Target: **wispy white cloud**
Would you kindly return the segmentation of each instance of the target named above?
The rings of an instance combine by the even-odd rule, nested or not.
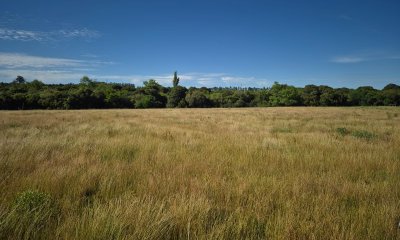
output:
[[[88,39],[97,38],[101,36],[101,35],[98,31],[86,29],[87,28],[79,29],[65,29],[54,31],[35,31],[18,29],[0,28],[0,39],[4,40],[25,41],[37,41],[41,42],[46,41],[56,41],[68,39],[78,39],[76,38]]]
[[[4,28],[0,28],[0,39],[4,40],[8,40],[27,41],[41,41],[45,40],[45,35],[41,34],[43,33],[38,32],[23,30],[8,29]]]
[[[118,75],[100,74],[90,70],[91,69],[63,70],[35,69],[0,69],[0,81],[10,81],[18,75],[22,75],[29,80],[38,79],[48,83],[77,83],[82,76],[87,75],[91,78],[95,79],[98,81],[128,83],[132,83],[138,86],[143,85],[143,82],[152,79],[165,86],[172,86],[172,74],[148,75]],[[225,74],[205,73],[185,73],[179,74],[180,80],[180,84],[188,87],[192,86],[199,87],[226,87],[230,86],[247,87],[265,87],[270,86],[273,82],[263,79],[259,79],[252,77],[247,78],[245,77],[237,77]]]
[[[220,87],[228,86],[247,87],[251,86],[256,87],[263,87],[270,86],[273,82],[266,79],[253,77],[248,77],[236,76],[224,73],[183,73],[178,75],[180,79],[180,84],[185,86],[206,87]],[[136,84],[137,85],[142,85],[143,81],[153,79],[165,86],[171,86],[173,74],[148,75],[98,75],[92,76],[96,79],[103,81],[127,82]]]
[[[36,56],[19,53],[4,53],[0,52],[0,81],[10,81],[18,75],[23,75],[27,80],[39,79],[47,83],[64,83],[77,82],[84,74],[99,81],[133,83],[136,85],[142,85],[145,80],[154,79],[161,84],[165,86],[172,86],[172,73],[152,75],[118,74],[100,74],[101,66],[109,65],[115,63],[111,62],[88,59],[84,60],[78,59],[60,58]],[[223,73],[207,73],[189,72],[187,73],[179,73],[180,83],[185,86],[207,87],[226,86],[231,86],[246,87],[253,86],[262,87],[271,85],[272,82],[264,79],[253,77],[239,76]]]
[[[332,62],[339,63],[357,63],[361,62],[368,61],[368,58],[361,57],[347,56],[343,56],[341,57],[336,57],[332,59]]]
[[[0,52],[0,81],[9,81],[19,75],[25,76],[28,80],[39,79],[47,83],[61,83],[78,82],[83,75],[89,75],[97,71],[98,67],[115,63],[111,62],[73,59],[48,57],[36,56],[18,53],[4,53]]]
[[[80,78],[86,74],[83,72],[76,71],[50,70],[46,70],[24,69],[0,69],[0,81],[10,81],[14,79],[19,75],[24,76],[28,80],[38,79],[44,82],[49,84],[56,83],[65,83],[78,82]]]
[[[74,67],[75,68],[82,67],[80,68],[87,67],[96,67],[94,66],[113,64],[113,62],[99,61],[89,61],[73,59],[36,56],[24,54],[16,53],[4,53],[0,52],[0,67],[3,68],[15,69],[20,68],[66,68],[66,67],[70,68]]]
[[[25,67],[34,68],[38,68],[69,67],[76,67],[84,65],[85,63],[84,61],[72,59],[58,58],[44,57],[27,55],[23,54],[13,53],[0,53],[0,67],[11,68],[27,68]]]
[[[64,30],[60,30],[53,32],[56,35],[63,36],[61,37],[68,38],[96,38],[101,36],[101,35],[98,31],[92,30],[86,29],[88,28],[84,28],[82,29]]]
[[[343,64],[350,63],[358,63],[370,61],[385,60],[396,60],[400,59],[400,54],[391,54],[379,52],[375,52],[371,53],[367,53],[356,55],[338,56],[331,59],[331,62],[338,63],[345,63]]]

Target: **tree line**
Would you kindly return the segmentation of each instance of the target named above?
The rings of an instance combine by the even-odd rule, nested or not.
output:
[[[119,108],[173,108],[250,107],[295,106],[400,106],[400,86],[392,83],[379,90],[369,86],[363,86],[355,89],[345,88],[334,88],[326,86],[307,85],[301,88],[275,82],[270,88],[248,88],[228,87],[200,88],[192,87],[188,88],[179,85],[179,79],[175,71],[172,81],[172,87],[164,87],[152,79],[144,82],[143,86],[137,87],[133,84],[98,82],[84,75],[79,84],[45,84],[38,80],[27,82],[21,75],[10,83],[0,83],[0,109],[6,110],[25,109],[96,109]]]

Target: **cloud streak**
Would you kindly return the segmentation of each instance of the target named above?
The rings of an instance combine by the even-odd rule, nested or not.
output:
[[[332,62],[337,63],[358,63],[368,61],[368,58],[359,57],[347,56],[344,56],[340,57],[336,57],[332,59]]]
[[[132,83],[138,86],[143,85],[143,81],[146,81],[150,79],[154,79],[161,84],[165,86],[172,86],[172,74],[148,75],[117,75],[99,74],[94,71],[85,71],[84,69],[74,70],[59,70],[37,69],[0,69],[0,80],[5,80],[10,81],[18,75],[23,75],[27,80],[39,79],[46,83],[77,83],[82,76],[87,75],[91,78],[96,79],[97,81],[126,83]],[[179,74],[180,80],[181,78],[180,84],[188,87],[192,86],[197,87],[227,87],[231,86],[238,87],[269,87],[273,82],[265,79],[259,79],[252,77],[247,78],[245,77],[238,77],[226,74],[204,73],[185,73],[183,74]],[[230,78],[228,82],[226,78]]]
[[[36,41],[40,42],[51,41],[58,41],[70,39],[91,39],[100,37],[102,35],[98,31],[90,30],[86,28],[80,29],[67,29],[69,30],[64,29],[55,31],[47,31],[49,32],[41,31],[35,31],[16,29],[0,28],[0,39],[4,40],[17,41]]]
[[[0,66],[6,68],[43,68],[66,67],[77,67],[85,65],[85,61],[71,59],[57,58],[44,57],[13,53],[0,53]]]
[[[0,52],[0,67],[3,68],[13,69],[22,68],[45,68],[49,69],[58,68],[64,68],[95,67],[101,65],[114,64],[113,62],[95,61],[89,61],[72,59],[62,58],[58,58],[35,56],[17,53],[4,53]]]
[[[180,84],[184,86],[207,87],[230,87],[228,86],[237,87],[263,87],[270,86],[272,82],[266,79],[251,77],[236,76],[224,73],[182,73],[178,75],[180,79]],[[104,75],[94,76],[97,80],[107,81],[126,82],[133,83],[137,85],[142,85],[143,81],[153,79],[165,86],[172,86],[172,72],[171,74],[149,75]]]
[[[38,79],[44,82],[49,84],[64,83],[78,82],[80,78],[84,75],[86,75],[81,72],[74,72],[66,70],[50,70],[20,69],[0,69],[0,80],[5,80],[10,81],[14,79],[19,75],[23,76],[30,81],[36,79]]]
[[[181,85],[189,87],[191,86],[198,87],[230,87],[228,86],[237,87],[266,87],[271,85],[272,81],[266,79],[251,77],[236,76],[224,73],[183,73],[179,75]],[[172,86],[172,72],[171,74],[149,75],[105,75],[95,76],[93,77],[99,80],[106,81],[126,82],[133,83],[136,85],[142,85],[143,81],[154,79],[161,84],[165,86]]]
[[[139,75],[129,74],[123,75],[119,74],[115,75],[111,74],[100,74],[101,67],[107,65],[115,63],[88,59],[84,60],[76,59],[60,58],[36,56],[18,53],[8,53],[0,52],[0,81],[10,81],[18,75],[23,75],[27,80],[39,79],[47,83],[64,83],[77,82],[84,74],[99,81],[111,82],[132,83],[136,85],[142,85],[145,80],[154,79],[164,86],[171,86],[173,73],[152,75]],[[190,72],[179,74],[181,84],[185,86],[208,87],[214,87],[218,86],[225,87],[231,86],[240,87],[263,87],[268,86],[272,83],[265,79],[253,77],[239,76],[223,73],[206,73]]]
[[[370,54],[366,55],[358,55],[338,56],[331,59],[331,62],[336,63],[346,64],[359,63],[371,61],[386,60],[396,60],[400,59],[400,55],[380,54]]]

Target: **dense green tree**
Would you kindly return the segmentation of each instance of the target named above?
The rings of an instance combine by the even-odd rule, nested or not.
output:
[[[172,88],[168,94],[167,101],[167,107],[171,108],[178,107],[185,107],[186,105],[185,97],[186,95],[187,89],[184,87],[180,86],[176,86]]]
[[[400,106],[400,86],[399,86],[395,84],[388,84],[388,85],[384,87],[381,93],[383,104],[385,105]]]
[[[130,99],[129,94],[129,92],[125,91],[114,91],[107,94],[106,93],[105,99],[106,107],[109,108],[130,108],[134,107],[134,105]]]
[[[70,108],[67,104],[68,95],[67,92],[63,92],[52,89],[52,90],[45,91],[40,93],[38,103],[43,109],[68,109]]]
[[[314,85],[306,85],[303,90],[302,95],[304,105],[309,106],[318,106],[320,103],[320,97],[321,93],[319,87]]]
[[[254,100],[254,94],[248,91],[238,90],[240,91],[236,91],[233,95],[234,102],[233,106],[236,107],[250,107],[254,105],[253,98]]]
[[[154,96],[150,95],[141,94],[137,94],[134,98],[134,104],[135,108],[155,108],[160,107],[159,103],[156,100]]]
[[[199,108],[212,107],[211,102],[206,96],[204,92],[205,91],[197,90],[193,90],[193,89],[186,95],[185,99],[188,105],[188,107],[195,108]]]
[[[213,106],[218,107],[233,107],[233,105],[236,101],[238,99],[234,99],[233,94],[234,96],[234,90],[228,89],[221,89],[214,91],[209,94],[209,98],[212,103]]]
[[[136,90],[134,96],[132,100],[136,108],[161,108],[166,107],[167,99],[167,98],[164,94],[164,87],[159,84],[155,81],[155,80],[151,79],[149,81],[145,81],[144,83],[144,87]]]
[[[349,106],[350,104],[349,97],[349,93],[350,95],[351,90],[347,88],[337,88],[339,89],[334,89],[334,93],[336,97],[336,106]]]
[[[38,91],[42,89],[45,85],[44,83],[36,79],[34,80],[33,81],[29,83],[29,87],[36,91]]]
[[[369,106],[374,105],[381,105],[383,104],[381,96],[379,94],[378,90],[377,90],[370,86],[365,86],[357,88],[349,93],[349,101],[351,105]]]
[[[319,94],[318,99],[318,103],[316,104],[310,105],[313,106],[333,106],[337,105],[337,97],[333,89],[333,88],[326,86],[319,86],[318,89]],[[306,105],[307,105],[305,101],[304,103]]]
[[[157,82],[157,81],[153,79],[149,79],[151,80],[145,81],[143,83],[144,87],[143,87],[146,91],[153,90],[157,91],[158,92],[163,92],[164,87]]]
[[[356,106],[387,105],[400,106],[400,86],[392,83],[385,86],[381,91],[368,86],[355,89],[341,88],[336,89],[326,86],[307,85],[303,88],[298,88],[284,84],[274,83],[271,88],[252,88],[222,87],[209,89],[205,87],[199,88],[192,87],[188,89],[176,84],[171,88],[164,87],[152,79],[144,82],[142,87],[137,88],[132,84],[107,83],[95,81],[84,75],[79,84],[45,84],[38,80],[27,82],[21,77],[9,83],[0,83],[0,109],[78,109],[101,108],[153,108],[176,107],[216,107],[291,106],[305,105],[310,106]]]
[[[90,87],[94,87],[95,83],[95,80],[90,79],[88,76],[83,76],[80,80],[80,84],[86,86]]]
[[[383,91],[388,90],[395,90],[400,91],[400,86],[392,83],[391,83],[387,85],[382,89]]]
[[[265,107],[269,106],[270,98],[271,95],[269,91],[265,89],[262,89],[258,91],[254,91],[255,96],[253,102],[254,100],[254,105],[258,107]]]
[[[298,89],[292,86],[289,86],[285,84],[280,84],[276,82],[275,82],[271,88],[270,91],[271,95],[270,100],[270,105],[273,106],[297,106],[302,104],[302,101],[300,93]]]

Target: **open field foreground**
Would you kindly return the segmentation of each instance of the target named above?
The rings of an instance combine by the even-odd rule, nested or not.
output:
[[[61,111],[0,111],[0,239],[264,239],[400,239],[398,224],[400,217],[400,109],[395,107],[365,108],[297,108],[205,109],[113,110]]]

